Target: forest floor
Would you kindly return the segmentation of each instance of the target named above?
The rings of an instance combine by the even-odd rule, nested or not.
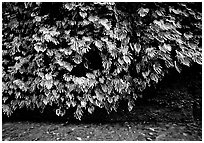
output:
[[[192,123],[185,124],[183,123],[158,123],[154,124],[150,123],[126,122],[110,123],[96,123],[98,124],[91,123],[87,123],[69,124],[65,125],[60,123],[56,124],[57,123],[30,122],[9,122],[3,123],[3,141],[78,141],[122,141],[181,141],[202,141],[202,133],[200,124]]]
[[[97,122],[89,120],[76,122],[71,122],[67,123],[42,120],[3,120],[2,129],[2,140],[5,141],[70,141],[133,141],[196,141],[202,141],[202,121],[190,122],[183,122],[182,114],[177,114],[169,109],[159,109],[152,107],[140,108],[142,109],[137,108],[137,112],[135,111],[131,113],[127,114],[123,113],[112,114],[107,117],[102,114],[98,114]]]

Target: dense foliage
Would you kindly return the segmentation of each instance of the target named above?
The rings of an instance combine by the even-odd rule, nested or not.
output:
[[[61,117],[70,109],[74,109],[74,116],[80,120],[84,112],[93,113],[95,107],[105,108],[109,113],[113,110],[117,111],[118,103],[122,100],[127,100],[129,111],[133,108],[134,102],[137,98],[142,96],[144,90],[149,87],[158,83],[167,74],[169,70],[175,68],[179,73],[185,65],[189,67],[195,64],[202,64],[201,32],[202,22],[201,3],[72,3],[25,3],[3,3],[3,26],[2,50],[3,52],[3,76],[2,80],[3,84],[3,112],[9,116],[17,109],[25,107],[29,109],[33,109],[38,108],[43,110],[47,105],[56,107],[56,114]]]

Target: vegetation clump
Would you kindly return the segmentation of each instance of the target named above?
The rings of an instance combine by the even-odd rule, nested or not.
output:
[[[143,95],[144,90],[159,83],[167,73],[174,69],[180,73],[183,67],[189,67],[196,64],[202,65],[202,22],[201,3],[98,3],[80,2],[46,3],[36,2],[12,3],[4,2],[2,5],[2,28],[3,32],[2,45],[2,67],[3,113],[9,116],[17,109],[25,107],[32,110],[37,108],[43,111],[46,106],[50,106],[55,107],[57,116],[64,116],[68,110],[74,110],[74,117],[78,119],[82,117],[84,112],[93,113],[96,107],[105,108],[107,112],[116,111],[120,101],[126,100],[128,104],[128,110],[131,111],[137,98]]]

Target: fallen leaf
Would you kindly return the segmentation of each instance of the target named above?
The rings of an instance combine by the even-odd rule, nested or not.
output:
[[[156,130],[153,128],[149,128],[149,130],[154,131]]]
[[[81,141],[82,139],[83,138],[77,137],[76,138],[76,139]]]
[[[56,138],[56,140],[60,140],[60,138]]]
[[[151,136],[153,136],[153,133],[151,132],[148,134]]]
[[[139,133],[144,136],[145,136],[145,134],[140,132]]]
[[[187,133],[183,133],[184,137],[185,136],[189,135]]]
[[[116,131],[112,131],[109,133],[114,133]]]
[[[34,141],[40,140],[39,139],[39,138],[35,138]]]
[[[5,141],[10,141],[10,137],[9,137],[4,140]]]
[[[152,141],[152,139],[148,137],[145,139],[148,141]]]

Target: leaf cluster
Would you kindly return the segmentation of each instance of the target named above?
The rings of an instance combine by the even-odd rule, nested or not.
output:
[[[194,63],[202,64],[201,32],[202,24],[202,15],[200,9],[195,7],[196,3],[123,3],[85,3],[81,2],[45,3],[39,3],[26,2],[22,3],[3,3],[3,36],[2,40],[3,62],[3,110],[5,114],[9,115],[18,108],[26,107],[29,109],[39,108],[43,110],[47,105],[57,105],[56,113],[59,117],[65,115],[67,110],[74,107],[75,111],[74,116],[80,120],[84,112],[93,113],[95,107],[105,108],[108,112],[117,111],[118,103],[122,100],[128,100],[128,109],[132,110],[135,100],[142,95],[143,91],[147,88],[158,83],[165,76],[169,69],[175,68],[179,73],[184,65],[189,67]]]

